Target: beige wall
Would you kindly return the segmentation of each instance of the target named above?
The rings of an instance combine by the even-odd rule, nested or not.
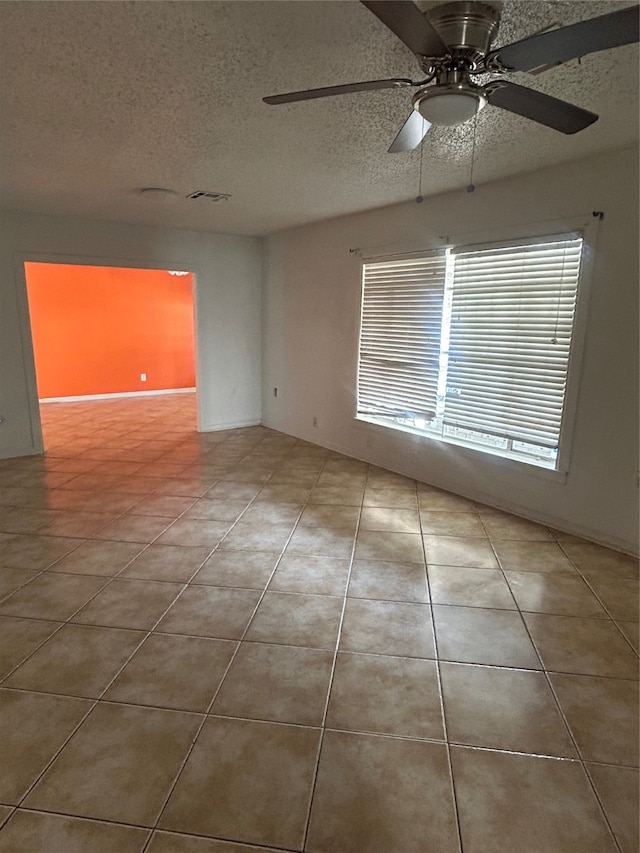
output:
[[[266,425],[488,503],[627,550],[638,549],[638,150],[620,151],[478,187],[474,194],[459,192],[317,224],[274,234],[266,240],[263,303],[263,421]],[[361,264],[350,248],[419,248],[440,243],[448,234],[479,239],[548,222],[553,228],[559,220],[589,219],[593,210],[605,211],[599,224],[569,474],[565,478],[516,462],[355,421],[354,409]]]

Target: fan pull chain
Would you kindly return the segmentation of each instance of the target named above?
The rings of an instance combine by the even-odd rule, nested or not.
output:
[[[418,195],[415,202],[419,204],[423,202],[422,188],[423,186],[423,165],[424,145],[422,142],[420,145],[420,160],[419,183],[419,190]],[[423,120],[423,130],[424,128],[424,118]]]
[[[467,193],[471,193],[475,191],[475,186],[473,182],[473,176],[475,160],[476,148],[477,113],[477,111],[474,117],[472,141],[472,151],[470,173],[469,183],[466,188]]]

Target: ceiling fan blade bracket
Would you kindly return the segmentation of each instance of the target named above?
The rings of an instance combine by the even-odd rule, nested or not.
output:
[[[416,5],[410,0],[361,0],[362,4],[371,12],[389,29],[422,61],[422,57],[441,57],[448,53],[448,48],[436,30]]]

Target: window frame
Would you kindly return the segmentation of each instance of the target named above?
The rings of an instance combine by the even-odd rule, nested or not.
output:
[[[353,416],[359,427],[370,430],[388,429],[446,445],[451,445],[482,460],[514,465],[517,471],[525,464],[527,472],[546,478],[566,479],[569,471],[576,420],[587,328],[589,300],[592,280],[599,221],[595,214],[565,219],[543,221],[525,226],[514,226],[474,232],[460,232],[433,239],[425,239],[423,247],[397,246],[356,250],[359,261],[359,306],[355,353],[355,392],[353,396]],[[439,250],[457,247],[490,248],[497,245],[580,232],[583,240],[583,247],[572,331],[572,339],[567,368],[563,412],[555,469],[521,457],[517,457],[445,436],[436,435],[414,427],[393,422],[389,419],[358,413],[358,389],[364,277],[364,264],[389,261],[403,256],[426,254]]]

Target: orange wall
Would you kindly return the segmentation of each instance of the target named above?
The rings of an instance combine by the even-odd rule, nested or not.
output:
[[[174,276],[167,271],[38,263],[25,263],[30,316],[39,396],[43,398],[195,387],[192,275]],[[141,381],[140,373],[147,373],[147,381]]]

